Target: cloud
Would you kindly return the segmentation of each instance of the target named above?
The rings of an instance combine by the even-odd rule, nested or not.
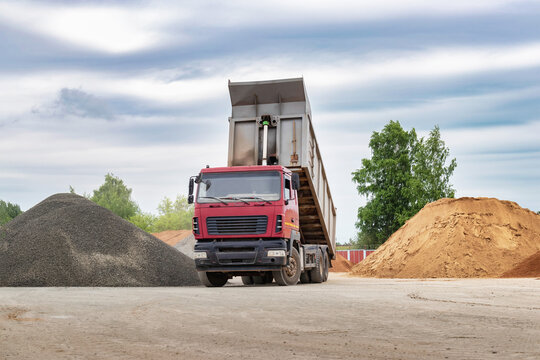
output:
[[[321,111],[315,118],[327,132],[334,129],[345,130],[354,133],[359,133],[380,128],[390,120],[398,120],[405,127],[421,130],[431,129],[435,125],[439,125],[445,129],[453,129],[458,132],[462,132],[467,128],[476,133],[476,128],[484,129],[487,125],[495,126],[503,124],[525,124],[537,119],[540,101],[540,87],[528,87],[511,90],[488,92],[473,95],[449,96],[425,94],[419,99],[409,98],[409,102],[394,104],[383,104],[378,108],[363,108],[359,104],[355,109],[345,108],[344,112],[333,108],[328,111]],[[528,106],[521,106],[525,103],[529,103]]]
[[[0,22],[86,49],[112,54],[123,54],[164,47],[173,44],[188,44],[205,37],[204,33],[233,29],[244,29],[263,26],[284,27],[350,23],[405,18],[420,16],[431,18],[477,14],[488,14],[503,10],[516,9],[524,1],[494,0],[438,2],[427,0],[413,0],[405,2],[398,0],[362,1],[295,1],[272,1],[200,2],[179,2],[175,1],[161,2],[135,2],[127,4],[103,2],[98,3],[56,2],[5,1],[0,4]]]
[[[498,157],[507,154],[513,154],[518,157],[520,153],[540,153],[540,143],[538,140],[540,132],[540,119],[522,124],[514,125],[507,124],[495,126],[486,126],[474,128],[465,128],[453,129],[445,131],[443,135],[448,146],[452,149],[454,154],[461,155],[484,155],[489,154],[494,157]]]
[[[156,106],[186,104],[196,102],[209,102],[227,98],[227,79],[235,81],[305,76],[309,94],[338,103],[350,96],[378,87],[396,85],[407,87],[407,82],[447,81],[451,79],[476,77],[482,74],[498,75],[512,71],[540,68],[540,42],[507,46],[437,48],[412,51],[389,50],[360,56],[354,52],[346,53],[320,51],[316,59],[309,54],[293,53],[263,57],[246,56],[239,59],[229,56],[201,61],[188,61],[167,69],[144,69],[137,71],[131,69],[127,72],[112,70],[58,70],[28,72],[20,75],[0,72],[0,90],[9,100],[0,112],[8,112],[12,107],[13,113],[21,112],[24,107],[22,103],[34,98],[35,104],[51,98],[50,88],[84,89],[92,94],[99,94],[99,98],[129,97],[154,102]],[[356,96],[355,103],[359,103]]]
[[[24,2],[5,2],[0,5],[0,21],[19,27],[23,27],[29,31],[47,36],[82,47],[110,53],[126,53],[154,47],[163,43],[169,37],[161,28],[172,20],[171,13],[164,9],[160,9],[144,7],[121,7],[117,5],[97,5],[79,4],[75,5],[59,4],[48,4]],[[175,19],[179,21],[180,15],[176,14]]]
[[[78,118],[87,118],[111,120],[115,118],[112,109],[107,102],[93,95],[87,93],[79,89],[63,88],[58,91],[58,98],[51,104],[43,106],[34,110],[33,113],[54,117],[60,117],[64,118],[68,116]]]

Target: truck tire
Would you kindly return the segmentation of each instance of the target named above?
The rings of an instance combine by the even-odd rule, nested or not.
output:
[[[278,285],[283,286],[295,285],[299,280],[301,274],[300,265],[300,257],[298,251],[294,248],[292,248],[292,253],[289,259],[289,265],[283,266],[280,270],[272,272],[274,278],[278,284]]]
[[[300,278],[300,282],[304,284],[310,283],[311,281],[310,276],[310,272],[307,270],[306,270],[301,274]]]
[[[207,272],[201,271],[197,273],[201,282],[201,283],[207,287],[220,287],[224,286],[227,282],[228,281],[228,277],[225,273],[215,272]]]
[[[324,257],[323,253],[320,249],[317,251],[316,266],[316,267],[311,270],[310,273],[311,281],[314,283],[322,283],[324,280]]]
[[[254,283],[253,277],[251,276],[241,276],[242,282],[245,285],[253,285]]]
[[[328,279],[330,264],[329,256],[327,252],[325,251],[323,252],[324,258],[324,263],[323,278],[323,282],[326,282]]]

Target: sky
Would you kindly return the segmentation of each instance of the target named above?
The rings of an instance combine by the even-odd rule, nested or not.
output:
[[[232,113],[226,81],[245,81],[303,77],[312,108],[314,126],[337,212],[337,241],[343,243],[354,237],[357,208],[367,200],[358,195],[351,174],[371,153],[368,145],[371,134],[382,129],[390,120],[398,120],[406,130],[413,128],[424,137],[436,124],[458,165],[451,180],[457,196],[490,197],[514,201],[530,210],[540,211],[540,19],[540,1],[471,0],[287,1],[0,1],[0,199],[19,204],[24,211],[54,193],[67,192],[71,185],[78,194],[89,193],[100,186],[109,171],[120,177],[133,191],[133,197],[143,211],[156,213],[161,199],[187,193],[188,178],[205,166],[227,165],[228,117]]]

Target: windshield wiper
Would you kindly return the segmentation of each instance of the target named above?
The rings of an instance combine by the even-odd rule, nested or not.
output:
[[[252,199],[264,201],[270,204],[272,204],[272,202],[268,200],[261,197],[253,196],[249,197],[242,197],[242,199]]]
[[[219,199],[230,200],[238,200],[244,202],[244,203],[249,204],[249,202],[237,197],[222,197]]]
[[[211,196],[206,196],[202,197],[199,197],[199,199],[206,199],[204,198],[209,199],[207,198],[217,200],[226,205],[228,205],[228,203],[220,198]]]

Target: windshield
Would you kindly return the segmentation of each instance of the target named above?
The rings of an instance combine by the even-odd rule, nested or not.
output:
[[[199,184],[197,202],[200,203],[211,203],[229,201],[272,201],[280,199],[281,191],[281,177],[279,171],[254,171],[252,172],[205,173],[204,173]]]

